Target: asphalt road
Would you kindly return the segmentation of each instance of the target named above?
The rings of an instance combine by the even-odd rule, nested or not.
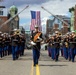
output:
[[[59,59],[59,60],[60,61],[56,62],[49,57],[48,56],[48,52],[46,51],[41,51],[41,55],[39,61],[39,65],[36,65],[36,67],[33,67],[32,54],[32,50],[25,50],[25,55],[19,58],[18,60],[14,61],[12,59],[12,55],[3,57],[4,58],[0,58],[0,75],[76,75],[76,58],[74,63],[73,64],[70,60],[70,63],[69,61],[64,59],[64,58],[60,56]]]

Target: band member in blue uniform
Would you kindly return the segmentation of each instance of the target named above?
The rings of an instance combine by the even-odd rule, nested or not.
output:
[[[60,45],[60,41],[61,41],[59,36],[59,32],[57,31],[55,32],[54,45],[54,51],[55,61],[58,61],[59,53]]]
[[[35,32],[32,33],[31,38],[31,43],[33,46],[33,59],[34,65],[35,67],[37,63],[38,65],[38,60],[40,56],[40,52],[41,44],[40,44],[42,41],[42,34],[39,30],[39,28],[36,24],[35,27]]]
[[[48,52],[50,57],[54,60],[55,56],[54,58],[54,43],[53,45],[54,39],[54,35],[52,35],[47,41],[46,43],[48,43]]]
[[[20,56],[23,56],[24,54],[25,44],[26,38],[25,40],[25,35],[23,34],[21,34],[20,41]]]
[[[49,37],[47,41],[46,39],[46,43],[48,43],[47,48],[48,52],[48,56],[51,57],[51,51],[52,47],[51,49],[52,45],[52,41],[51,36],[50,39]]]
[[[14,32],[13,36],[12,34],[11,36],[12,48],[12,52],[13,60],[15,60],[19,58],[19,53],[18,55],[19,47],[18,49],[19,46],[20,38],[18,34],[16,33],[18,32]]]
[[[76,45],[76,37],[75,32],[72,32],[72,37],[70,39],[70,49],[72,62],[74,62],[75,58]]]
[[[2,58],[3,57],[2,52],[2,43],[3,37],[1,36],[2,32],[0,30],[0,57]]]
[[[6,56],[9,51],[9,50],[8,47],[9,49],[9,44],[10,40],[8,36],[8,33],[4,33],[3,41],[4,43],[4,55]]]
[[[63,46],[63,53],[65,54],[63,54],[65,59],[67,60],[68,58],[69,46],[69,37],[66,35],[65,39],[64,37]]]

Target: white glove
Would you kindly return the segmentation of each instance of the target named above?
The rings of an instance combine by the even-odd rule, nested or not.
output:
[[[38,35],[38,39],[40,39],[40,37]]]
[[[31,43],[32,45],[36,45],[36,42],[35,44],[32,40]]]
[[[38,37],[39,40],[42,40],[42,38]]]

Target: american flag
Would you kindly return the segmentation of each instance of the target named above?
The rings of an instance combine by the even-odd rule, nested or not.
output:
[[[42,29],[41,24],[40,11],[31,11],[31,21],[30,30],[33,31],[36,29],[34,28],[36,24],[37,25],[38,25],[40,32]]]

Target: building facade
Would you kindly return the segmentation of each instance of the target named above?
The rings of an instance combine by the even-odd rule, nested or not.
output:
[[[53,29],[52,31],[53,27],[53,21],[55,20],[50,20],[49,18],[46,22],[46,34],[50,33],[51,35],[53,31]]]
[[[63,34],[67,33],[69,30],[70,25],[70,18],[65,16],[59,15],[55,15],[58,17],[62,19],[67,23],[69,24],[69,25],[66,24],[55,17],[54,18],[53,20],[49,20],[51,19],[47,20],[46,25],[46,34],[52,34],[56,31],[58,31],[62,33]]]
[[[75,4],[74,15],[74,30],[76,30],[76,6]]]
[[[19,29],[19,16],[18,15],[16,15],[18,13],[18,10],[17,7],[14,5],[9,8],[9,12],[8,12],[8,19],[12,18],[8,23],[9,26],[9,34],[11,34],[12,31],[13,31],[14,29]],[[16,16],[15,15],[16,15]],[[15,17],[14,16],[15,16]],[[14,17],[14,18],[13,18]]]
[[[7,16],[0,16],[0,31],[4,32],[2,33],[7,32],[8,33],[9,32],[9,28],[8,24],[2,24],[7,21]]]

